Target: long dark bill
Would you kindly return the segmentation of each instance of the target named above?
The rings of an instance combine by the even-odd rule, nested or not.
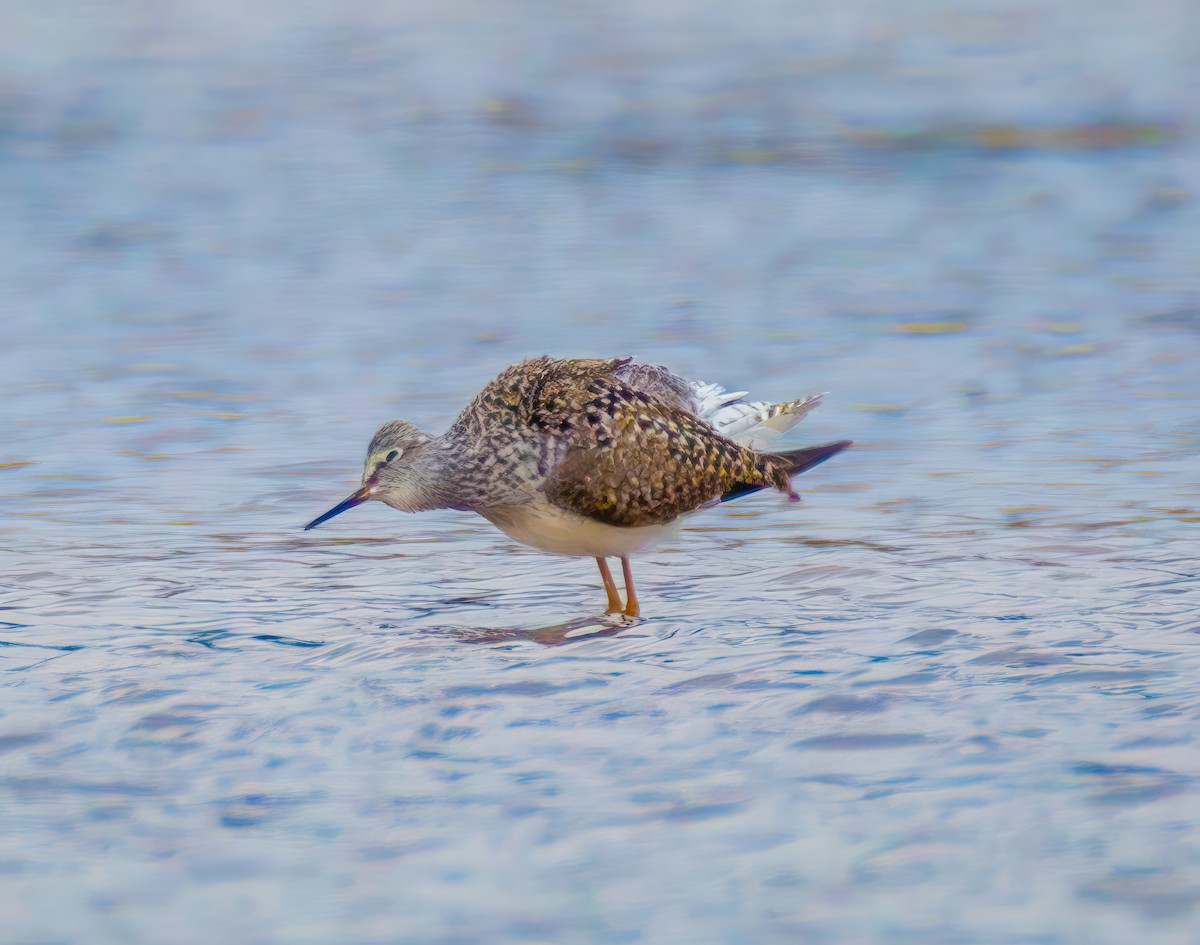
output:
[[[303,530],[309,530],[349,509],[361,504],[370,498],[369,487],[364,486],[352,494],[340,503],[313,520],[305,526]]]

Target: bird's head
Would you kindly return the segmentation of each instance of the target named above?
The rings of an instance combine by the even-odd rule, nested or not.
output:
[[[305,530],[311,529],[346,510],[371,499],[380,500],[397,509],[412,511],[419,507],[418,484],[411,465],[422,454],[432,438],[407,421],[393,420],[383,425],[372,438],[368,447],[362,478],[362,486],[344,500],[305,526]]]

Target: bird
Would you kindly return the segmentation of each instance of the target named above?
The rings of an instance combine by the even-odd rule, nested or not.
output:
[[[822,394],[780,403],[749,401],[746,391],[728,391],[718,384],[689,380],[664,367],[625,357],[606,359],[562,359],[543,355],[510,366],[485,385],[443,435],[430,435],[403,419],[384,422],[369,442],[359,490],[304,526],[307,531],[371,499],[407,513],[450,508],[478,513],[511,539],[550,554],[595,558],[606,593],[607,613],[636,618],[641,612],[629,557],[650,547],[678,528],[689,514],[771,487],[798,501],[790,480],[852,445],[848,440],[777,452],[769,450],[779,438],[821,402]],[[626,596],[623,602],[606,559],[620,558]]]

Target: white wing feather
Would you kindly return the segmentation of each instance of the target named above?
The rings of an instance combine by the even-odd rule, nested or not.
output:
[[[720,433],[741,445],[760,450],[769,449],[785,433],[802,420],[805,415],[820,404],[823,394],[777,404],[744,400],[748,392],[728,392],[718,384],[692,381],[697,415],[711,424]]]
[[[781,403],[746,400],[748,391],[728,391],[719,384],[691,380],[675,374],[664,366],[636,363],[633,358],[626,358],[616,365],[616,374],[642,392],[670,403],[682,401],[679,405],[692,408],[697,416],[711,424],[718,432],[741,445],[760,450],[769,450],[780,438],[821,402],[822,394]]]

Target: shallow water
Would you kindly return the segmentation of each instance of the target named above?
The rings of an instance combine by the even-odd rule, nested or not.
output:
[[[1200,891],[1197,589],[1200,164],[1187,102],[1186,9],[1165,3],[1105,9],[1081,21],[1029,11],[959,21],[935,4],[879,33],[829,15],[798,27],[767,3],[741,19],[717,13],[663,39],[652,11],[617,8],[641,44],[619,61],[620,29],[541,20],[532,6],[456,34],[447,14],[378,14],[347,25],[321,4],[254,22],[185,6],[142,27],[82,7],[67,26],[24,9],[9,54],[0,167],[6,339],[0,350],[0,939],[6,942],[595,942],[1192,943]],[[628,628],[605,623],[594,565],[525,551],[472,516],[359,508],[307,534],[299,526],[352,490],[370,432],[394,415],[438,431],[500,366],[540,353],[639,356],[770,398],[832,392],[796,432],[797,443],[853,437],[858,447],[798,479],[803,506],[762,494],[695,517],[676,538],[636,562],[646,617]],[[1031,92],[1013,64],[1051,83]]]

